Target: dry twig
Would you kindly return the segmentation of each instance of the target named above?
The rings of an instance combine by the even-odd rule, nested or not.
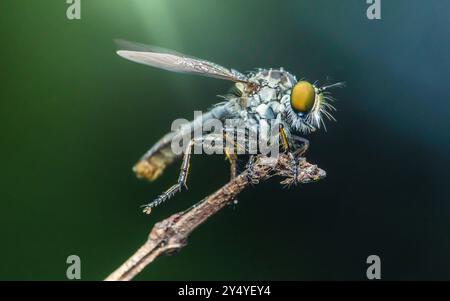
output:
[[[185,211],[177,213],[162,221],[155,224],[148,237],[148,240],[127,260],[118,269],[108,276],[105,280],[110,281],[127,281],[132,279],[148,265],[155,260],[158,256],[178,250],[185,246],[190,233],[225,206],[233,201],[240,192],[246,187],[251,184],[256,184],[269,178],[275,175],[286,177],[282,184],[290,184],[295,183],[291,166],[291,161],[287,155],[281,155],[278,159],[263,157],[259,157],[253,166],[253,171],[250,176],[247,170],[242,173],[214,193]],[[298,166],[298,183],[306,183],[319,180],[325,177],[326,173],[315,165],[308,163],[304,158],[300,158]]]

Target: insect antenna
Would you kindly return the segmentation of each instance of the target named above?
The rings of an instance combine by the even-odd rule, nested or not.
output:
[[[342,88],[346,86],[346,83],[344,82],[337,82],[339,83],[330,84],[332,85],[327,85],[323,86],[318,89],[320,93],[321,93],[330,89],[335,88]]]

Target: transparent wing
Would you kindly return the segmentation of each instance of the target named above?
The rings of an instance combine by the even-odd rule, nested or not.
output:
[[[214,63],[204,60],[191,57],[171,50],[120,40],[116,40],[116,43],[122,48],[127,50],[118,50],[117,54],[122,57],[135,62],[154,67],[170,71],[177,72],[194,74],[239,82],[248,82],[247,76],[235,70],[226,68]]]

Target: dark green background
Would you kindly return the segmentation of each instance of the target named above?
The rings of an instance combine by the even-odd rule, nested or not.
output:
[[[190,205],[219,187],[228,179],[228,166],[222,157],[194,157],[189,190],[156,210],[152,216],[142,215],[138,206],[149,201],[177,179],[178,164],[170,167],[159,180],[151,184],[135,179],[131,166],[160,136],[169,131],[172,120],[182,117],[191,119],[195,109],[205,110],[219,100],[215,95],[223,93],[231,86],[226,81],[169,73],[128,62],[115,55],[114,38],[122,38],[174,49],[244,71],[257,67],[283,67],[300,77],[324,82],[329,77],[348,82],[348,88],[335,91],[338,123],[328,123],[328,131],[312,135],[308,159],[328,171],[328,178],[320,182],[287,190],[280,187],[275,180],[247,191],[240,196],[238,205],[224,210],[192,235],[186,248],[176,255],[160,258],[137,279],[156,280],[270,279],[275,280],[345,280],[366,279],[366,257],[374,253],[382,258],[382,279],[401,280],[450,280],[449,90],[450,6],[449,1],[382,1],[382,21],[369,21],[366,17],[366,0],[230,1],[158,1],[82,0],[82,20],[67,21],[65,1],[1,0],[0,5],[0,129],[1,133],[0,212],[0,279],[65,279],[67,255],[81,256],[82,280],[102,279],[128,257],[144,239],[155,222]]]

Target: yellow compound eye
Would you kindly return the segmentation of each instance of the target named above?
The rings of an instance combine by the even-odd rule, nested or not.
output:
[[[299,113],[307,113],[311,111],[314,105],[315,101],[315,90],[314,86],[310,83],[306,81],[298,81],[292,89],[291,94],[290,103],[293,110]]]

